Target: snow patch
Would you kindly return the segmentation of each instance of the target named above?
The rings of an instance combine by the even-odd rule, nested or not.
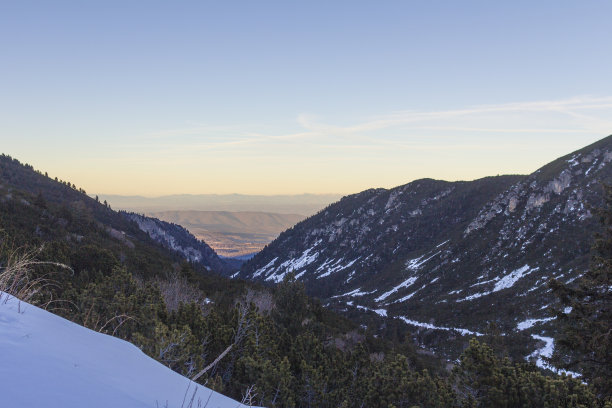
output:
[[[492,292],[495,292],[512,287],[518,280],[527,275],[539,269],[539,267],[530,270],[529,264],[524,265],[524,266],[513,271],[509,274],[500,279],[495,285]]]
[[[275,271],[282,271],[279,273],[273,273],[264,280],[271,280],[277,283],[281,282],[283,280],[287,273],[301,269],[315,261],[319,255],[319,253],[309,254],[315,247],[311,247],[304,251],[300,257],[296,259],[290,259],[284,262],[277,267]],[[300,276],[304,275],[302,273]]]
[[[414,296],[420,289],[418,289],[418,290],[411,293],[393,302],[394,303],[400,303],[408,300]]]
[[[463,335],[471,335],[482,336],[483,334],[478,332],[472,331],[467,329],[450,327],[436,326],[432,324],[415,321],[399,315],[399,318],[409,325],[420,327],[437,330],[452,331],[456,331]]]
[[[353,305],[352,301],[348,302],[346,302],[347,305],[355,307],[358,309],[364,310],[368,311],[373,312],[383,317],[387,317],[387,313],[386,309],[373,309],[360,305]]]
[[[380,296],[375,299],[376,302],[380,302],[384,300],[397,291],[402,288],[411,286],[418,278],[419,277],[410,277],[403,282],[398,285],[390,290],[384,293]]]
[[[531,354],[527,358],[527,360],[536,359],[535,363],[537,367],[544,369],[548,369],[558,374],[563,374],[570,375],[576,378],[581,377],[581,375],[575,372],[559,369],[553,366],[546,361],[545,358],[550,358],[554,351],[554,338],[548,337],[532,334],[531,337],[537,340],[543,341],[546,344],[541,348],[536,350]]]
[[[460,302],[473,300],[490,294],[491,293],[493,292],[489,291],[486,291],[488,292],[475,293],[477,294],[470,295],[464,298],[456,300],[456,302]]]
[[[479,285],[496,281],[496,283],[492,290],[478,293],[474,294],[458,300],[455,302],[460,302],[473,300],[490,294],[505,289],[512,287],[517,281],[535,271],[539,270],[539,267],[531,269],[528,264],[524,265],[524,266],[513,271],[509,274],[504,276],[501,278],[497,278],[484,282],[474,284],[473,286]]]
[[[550,321],[556,319],[553,317],[549,317],[551,318],[545,318],[527,319],[517,324],[517,329],[518,331],[522,331],[528,329],[532,327],[536,324]]]
[[[337,265],[342,261],[342,259],[332,266],[332,267],[328,268],[326,272],[318,276],[317,279],[323,278],[328,276],[332,274],[333,273],[349,268],[359,259],[359,257],[344,265],[340,264],[341,265]],[[316,269],[319,270],[320,268]]]
[[[273,259],[267,264],[263,267],[254,272],[253,277],[256,277],[264,273],[266,273],[269,268],[271,268],[278,259],[278,257],[276,257]]]
[[[433,258],[441,253],[441,251],[439,251],[424,260],[422,259],[426,256],[424,254],[420,257],[406,261],[406,269],[416,271],[424,264]]]
[[[344,297],[348,296],[355,297],[363,296],[369,294],[371,294],[375,292],[375,290],[370,292],[363,292],[362,293],[361,288],[359,288],[341,295],[332,296],[332,298]]]
[[[386,317],[387,317],[387,313],[386,309],[377,309],[373,310],[373,311],[381,316]]]
[[[497,277],[496,278],[476,283],[471,285],[470,287],[473,287],[486,284],[488,283],[500,281],[498,280],[501,278]]]

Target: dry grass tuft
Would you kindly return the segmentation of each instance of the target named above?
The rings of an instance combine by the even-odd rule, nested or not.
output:
[[[4,296],[4,303],[8,300],[10,295],[26,302],[32,302],[33,298],[46,287],[54,284],[54,280],[50,279],[50,274],[46,274],[36,277],[33,276],[33,268],[41,265],[58,267],[64,269],[72,270],[69,266],[60,263],[36,260],[43,247],[32,250],[25,250],[21,249],[9,251],[7,256],[5,265],[0,267],[0,293],[0,302]]]

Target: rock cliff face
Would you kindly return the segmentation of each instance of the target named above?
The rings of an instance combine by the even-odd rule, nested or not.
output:
[[[448,182],[425,179],[392,189],[369,190],[343,199],[287,231],[244,266],[238,277],[277,283],[291,272],[306,285],[308,291],[323,300],[328,306],[353,315],[357,312],[386,319],[400,318],[417,330],[451,332],[455,334],[483,333],[493,321],[506,335],[535,336],[554,332],[554,322],[547,308],[555,302],[546,283],[553,277],[567,283],[573,281],[588,268],[590,249],[598,224],[590,209],[603,205],[601,182],[612,183],[612,136],[555,161],[528,176],[493,177],[467,182]]]

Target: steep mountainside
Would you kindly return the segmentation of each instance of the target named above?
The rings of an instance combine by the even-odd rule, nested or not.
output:
[[[392,189],[369,190],[343,199],[287,231],[244,266],[238,277],[278,283],[290,271],[305,283],[309,293],[321,298],[331,307],[351,313],[357,311],[400,319],[427,332],[438,329],[452,334],[484,333],[492,322],[506,334],[541,336],[550,330],[551,315],[547,308],[554,300],[546,284],[552,277],[569,283],[585,272],[589,262],[589,251],[597,224],[589,209],[602,205],[602,190],[600,182],[612,182],[612,136],[555,161],[528,176],[491,177],[470,182],[447,182],[425,179]]]
[[[201,264],[209,271],[214,271],[225,274],[239,269],[240,263],[223,260],[217,254],[206,242],[198,239],[186,229],[180,225],[163,221],[158,219],[134,213],[119,212],[128,219],[133,221],[154,240],[160,243],[166,248],[182,254],[189,262]]]

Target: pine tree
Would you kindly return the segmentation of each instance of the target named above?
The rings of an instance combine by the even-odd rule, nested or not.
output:
[[[465,350],[460,359],[460,364],[454,368],[451,380],[459,398],[459,407],[499,408],[534,407],[581,408],[598,406],[596,399],[590,389],[579,381],[573,378],[564,376],[545,376],[534,367],[527,364],[512,363],[508,358],[499,359],[489,346],[472,339],[469,347]]]
[[[597,212],[604,230],[595,235],[594,252],[590,268],[578,281],[574,288],[555,280],[551,281],[551,286],[565,308],[572,307],[568,313],[558,312],[558,317],[564,326],[561,337],[557,342],[557,352],[553,359],[554,363],[566,369],[578,370],[582,373],[584,380],[593,386],[600,397],[612,399],[612,186],[604,186],[605,194],[605,206]]]
[[[44,209],[48,208],[47,207],[46,201],[43,196],[41,191],[39,191],[34,201],[34,204],[38,207]]]

